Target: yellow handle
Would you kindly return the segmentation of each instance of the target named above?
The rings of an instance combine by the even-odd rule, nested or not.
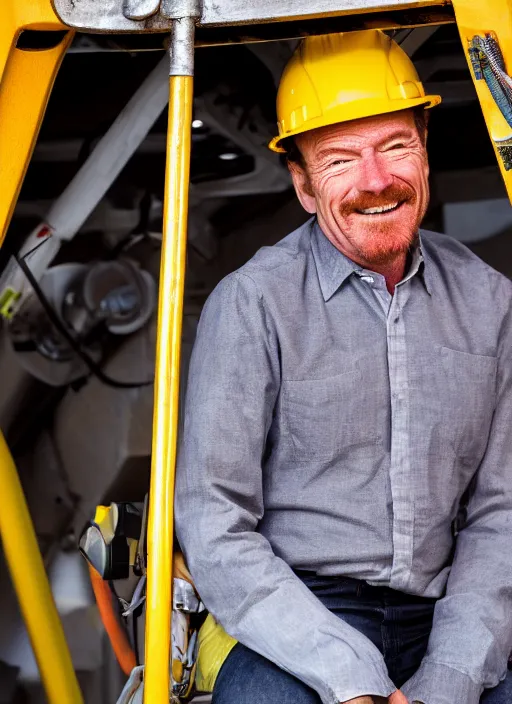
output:
[[[0,533],[7,563],[23,616],[30,638],[49,704],[82,704],[82,698],[61,624],[53,598],[31,519],[15,465],[3,435],[0,432],[0,494],[3,503],[0,512]]]
[[[155,380],[155,402],[148,535],[148,560],[147,583],[144,704],[168,704],[170,681],[170,644],[174,484],[177,446],[180,357],[186,248],[193,88],[193,76],[171,76],[168,127],[163,239],[159,289],[159,306]]]

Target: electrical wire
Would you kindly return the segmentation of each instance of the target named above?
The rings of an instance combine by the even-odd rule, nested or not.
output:
[[[23,260],[27,260],[30,256],[47,243],[48,239],[46,238],[45,238],[31,249],[25,254],[23,256]]]
[[[17,254],[14,254],[15,260],[32,287],[36,296],[51,322],[87,367],[91,373],[103,383],[114,388],[139,388],[152,385],[154,381],[153,379],[142,382],[128,382],[116,380],[105,374],[101,368],[95,361],[82,347],[81,343],[74,337],[58,315],[40,287],[35,277],[24,259]]]

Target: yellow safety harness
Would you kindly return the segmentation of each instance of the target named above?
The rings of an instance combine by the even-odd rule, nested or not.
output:
[[[89,564],[92,585],[102,621],[117,659],[125,674],[129,675],[133,668],[144,663],[144,649],[141,635],[144,631],[146,571],[145,548],[147,501],[143,503],[113,503],[108,506],[98,506],[94,517],[88,524],[82,534],[79,543],[80,550]],[[236,643],[205,609],[195,589],[182,554],[178,552],[174,554],[173,569],[174,586],[173,596],[171,658],[170,667],[172,693],[170,702],[185,702],[198,692],[211,692],[220,669],[227,656]],[[143,684],[142,668],[132,680],[120,701],[135,702],[135,696]]]

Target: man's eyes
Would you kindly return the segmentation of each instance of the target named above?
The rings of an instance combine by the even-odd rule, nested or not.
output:
[[[327,167],[346,166],[356,161],[358,159],[354,156],[348,156],[344,158],[340,157],[332,160],[327,163]],[[407,148],[407,144],[402,141],[393,143],[383,148],[382,149],[381,153],[392,151],[402,150]]]
[[[329,163],[329,166],[334,166],[345,165],[355,160],[352,158],[348,158],[346,159],[338,159],[334,160]]]

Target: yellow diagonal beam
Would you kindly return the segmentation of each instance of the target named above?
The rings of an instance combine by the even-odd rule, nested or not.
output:
[[[512,0],[488,0],[477,2],[473,0],[452,0],[459,32],[475,87],[496,156],[509,196],[512,202],[512,169],[510,169],[510,155],[512,151],[512,129],[498,107],[485,80],[477,80],[473,69],[469,51],[469,43],[476,35],[483,36],[488,33],[492,33],[498,42],[504,58],[508,76],[512,75]],[[472,150],[472,145],[468,144],[468,150]]]
[[[58,68],[72,37],[70,31],[55,48],[37,51],[25,51],[15,48],[11,49],[0,84],[0,246],[2,245],[28,164],[30,160]]]
[[[11,50],[15,46],[18,36],[24,29],[43,30],[62,30],[67,28],[58,18],[53,10],[50,0],[2,0],[0,7],[0,82]]]
[[[21,610],[30,638],[49,704],[79,704],[83,702],[62,627],[52,595],[31,519],[15,465],[4,437],[0,431],[0,495],[3,499],[0,514],[0,533],[5,556]]]

